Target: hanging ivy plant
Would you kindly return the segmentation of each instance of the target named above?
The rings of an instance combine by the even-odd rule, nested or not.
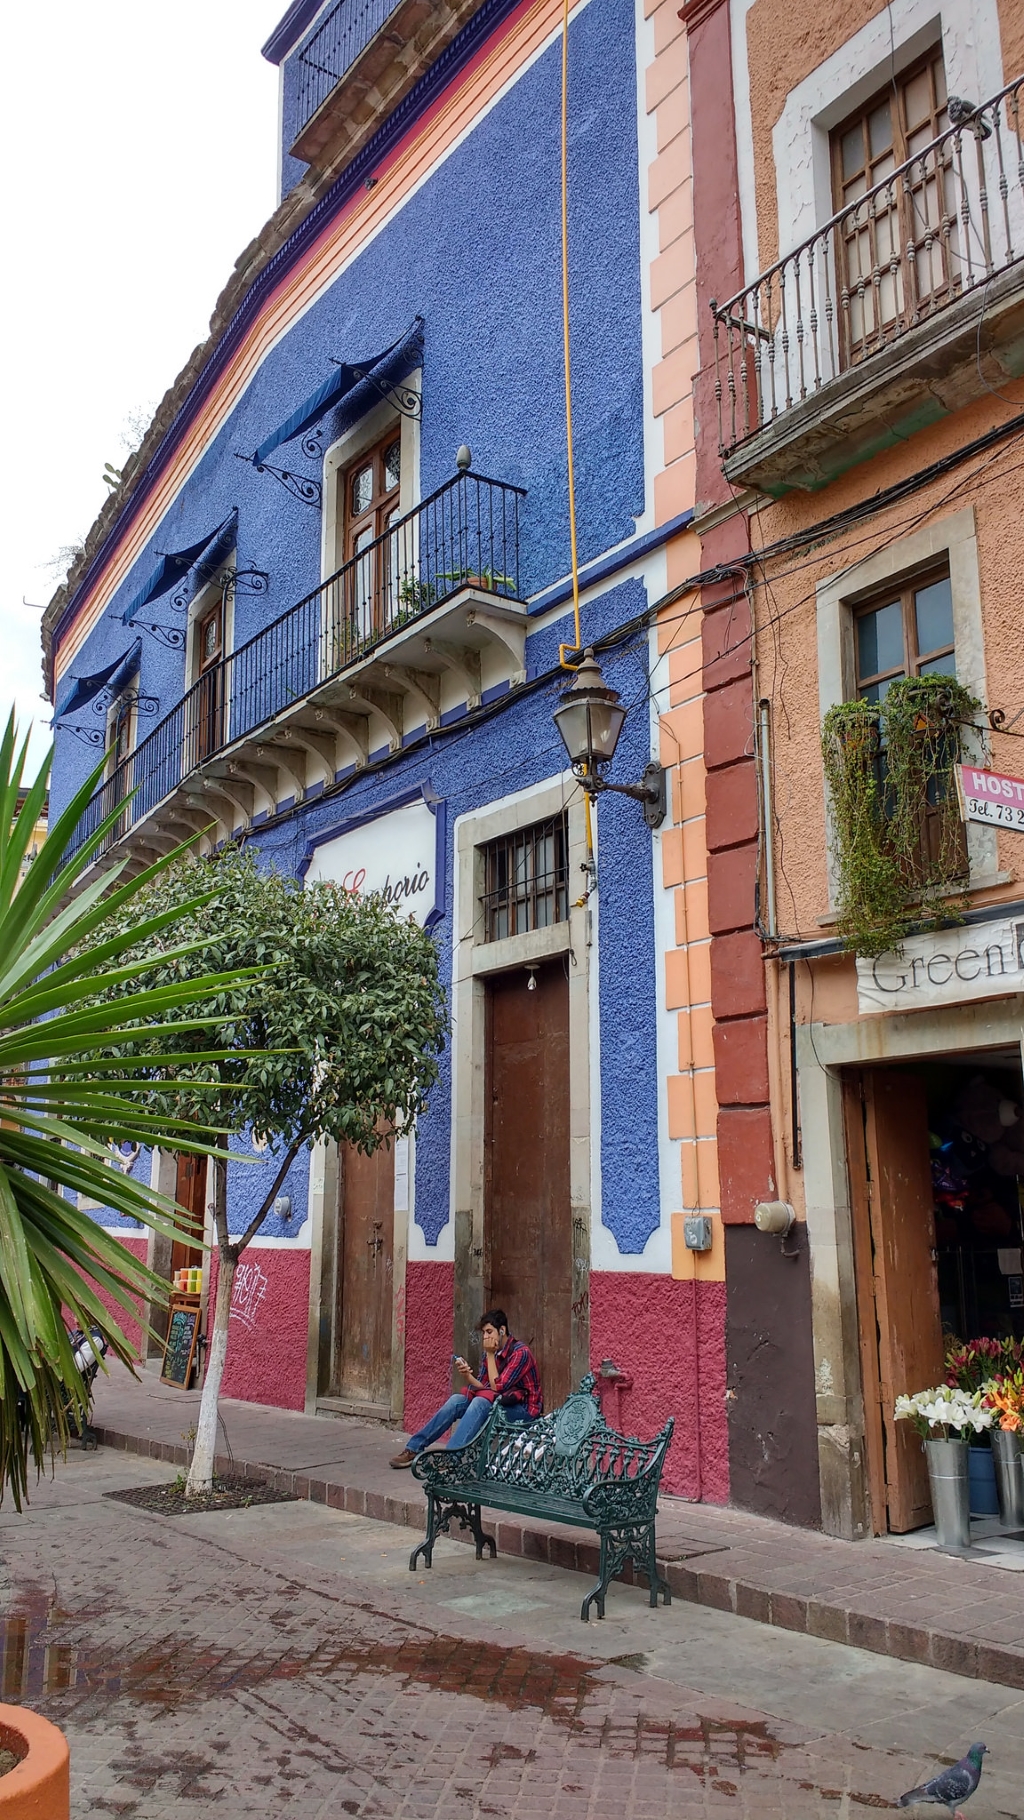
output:
[[[961,761],[964,729],[981,704],[953,677],[935,675],[894,681],[881,704],[856,701],[837,704],[826,714],[822,735],[824,771],[832,809],[832,845],[838,880],[838,929],[848,950],[873,957],[898,947],[914,925],[954,918],[962,911],[968,864],[965,835],[956,797],[954,767]],[[959,902],[947,901],[960,886]]]

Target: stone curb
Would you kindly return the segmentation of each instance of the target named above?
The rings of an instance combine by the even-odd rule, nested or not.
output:
[[[676,1598],[777,1627],[857,1647],[885,1656],[1024,1690],[1024,1651],[930,1627],[899,1622],[818,1596],[778,1591],[680,1561],[659,1559],[659,1568]],[[215,1471],[261,1480],[300,1498],[375,1520],[415,1529],[424,1525],[424,1499],[396,1497],[260,1463],[216,1456]],[[598,1570],[598,1546],[567,1530],[548,1530],[502,1516],[493,1527],[498,1551],[595,1576]],[[101,1445],[182,1466],[188,1464],[188,1448],[99,1426],[96,1431]],[[633,1584],[631,1568],[618,1578]],[[469,1542],[469,1534],[454,1537]]]

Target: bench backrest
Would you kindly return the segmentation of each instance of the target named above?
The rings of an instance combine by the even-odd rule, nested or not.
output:
[[[671,1419],[655,1438],[645,1441],[619,1433],[607,1424],[593,1390],[595,1378],[588,1373],[578,1390],[560,1408],[529,1424],[509,1422],[499,1406],[479,1440],[474,1478],[514,1486],[534,1494],[580,1501],[594,1486],[632,1486],[627,1503],[635,1508],[637,1493],[643,1492],[642,1502],[653,1510],[665,1455],[674,1426]]]

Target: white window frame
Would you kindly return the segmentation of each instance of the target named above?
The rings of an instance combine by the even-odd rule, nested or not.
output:
[[[963,0],[940,11],[933,0],[894,0],[790,91],[771,138],[776,181],[780,257],[808,238],[833,215],[830,131],[933,47],[941,42],[948,92],[980,102],[998,91],[1004,82],[997,0]]]

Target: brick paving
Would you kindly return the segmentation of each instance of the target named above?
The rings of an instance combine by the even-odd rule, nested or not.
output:
[[[658,1508],[661,1567],[676,1597],[787,1629],[1015,1688],[1024,1688],[1024,1574],[982,1565],[962,1557],[904,1548],[883,1540],[848,1543],[732,1510],[665,1497]],[[302,1497],[377,1520],[423,1528],[426,1508],[416,1480],[391,1472],[386,1461],[398,1444],[394,1430],[350,1418],[318,1418],[224,1399],[222,1432],[230,1446],[220,1465],[269,1479]],[[170,1390],[148,1370],[138,1383],[120,1370],[97,1385],[96,1420],[107,1445],[180,1463],[187,1459],[187,1435],[198,1408],[198,1393]],[[494,1530],[499,1550],[597,1575],[594,1537],[558,1526],[499,1517]]]
[[[592,1644],[615,1648],[617,1635],[679,1637],[679,1608],[651,1613],[638,1589],[619,1588],[614,1620],[586,1628],[571,1619],[579,1595],[562,1596],[563,1576],[523,1561],[502,1563],[507,1604],[547,1574],[547,1598],[518,1598],[529,1619],[481,1620],[451,1601],[430,1605],[446,1570],[457,1590],[479,1583],[470,1552],[442,1543],[441,1573],[414,1581],[399,1550],[387,1565],[387,1527],[302,1503],[170,1520],[102,1498],[104,1489],[166,1477],[165,1467],[102,1452],[73,1456],[35,1493],[27,1515],[1,1511],[0,1691],[53,1717],[72,1742],[73,1817],[110,1814],[129,1820],[191,1820],[213,1808],[222,1820],[283,1815],[309,1820],[352,1814],[371,1820],[706,1820],[726,1813],[736,1820],[842,1820],[866,1807],[887,1809],[937,1756],[949,1756],[984,1713],[997,1758],[986,1815],[1020,1813],[1006,1802],[1024,1764],[1020,1698],[995,1689],[964,1690],[969,1711],[948,1713],[950,1677],[880,1664],[878,1673],[914,1681],[906,1723],[916,1749],[889,1732],[872,1744],[849,1732],[841,1687],[832,1724],[796,1723],[633,1667],[640,1653],[608,1661]],[[823,1652],[841,1678],[857,1653],[803,1638],[801,1650]],[[694,1613],[704,1624],[767,1636],[736,1618]]]

